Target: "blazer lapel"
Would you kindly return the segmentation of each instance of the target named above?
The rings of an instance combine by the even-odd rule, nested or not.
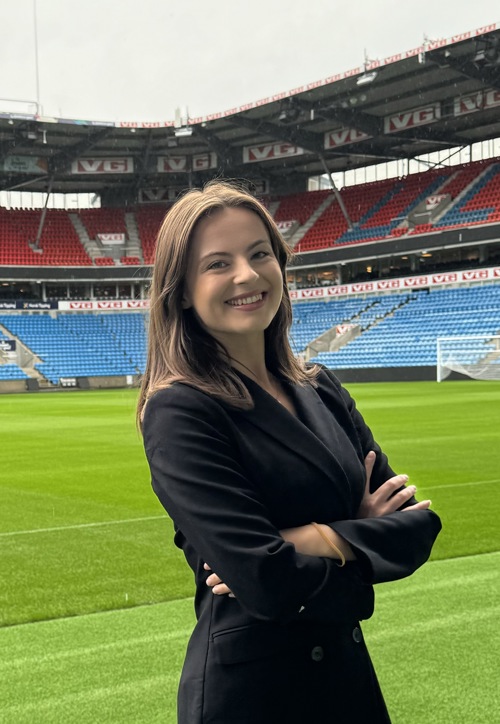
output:
[[[338,495],[350,509],[351,492],[349,479],[336,453],[338,437],[331,415],[314,388],[310,385],[302,386],[285,383],[297,409],[298,417],[294,416],[282,405],[251,379],[242,374],[242,377],[254,400],[255,406],[252,410],[238,411],[247,420],[296,454],[305,458],[326,476],[335,479]]]

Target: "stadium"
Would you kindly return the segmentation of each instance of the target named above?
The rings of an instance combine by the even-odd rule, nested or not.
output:
[[[175,722],[175,691],[185,646],[193,623],[192,585],[181,555],[171,547],[172,526],[149,489],[149,475],[133,420],[137,389],[145,364],[149,285],[159,224],[175,199],[186,190],[217,177],[239,179],[266,205],[295,256],[287,271],[295,315],[290,337],[296,355],[331,368],[350,389],[396,468],[404,468],[441,514],[445,525],[430,564],[411,579],[380,587],[377,622],[366,621],[366,632],[395,723],[468,722],[491,724],[496,720],[495,641],[497,645],[499,514],[497,453],[500,403],[500,29],[494,24],[444,41],[434,42],[285,93],[212,115],[159,122],[99,122],[11,112],[0,112],[2,203],[0,210],[0,382],[3,444],[1,602],[2,721],[8,724],[47,722]],[[401,650],[416,651],[410,684],[401,689]],[[10,202],[16,191],[40,196],[40,208],[17,207]],[[92,199],[86,206],[62,207],[57,199],[76,195]],[[404,609],[410,599],[411,620]]]

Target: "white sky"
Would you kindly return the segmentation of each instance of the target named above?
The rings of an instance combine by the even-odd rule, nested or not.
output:
[[[425,33],[430,39],[444,38],[500,21],[499,0],[477,0],[465,3],[458,0],[348,0],[343,3],[327,0],[0,0],[0,110],[34,112],[36,107],[3,99],[37,101],[34,7],[36,3],[38,54],[39,99],[45,115],[96,120],[173,120],[176,107],[188,107],[191,117],[222,111],[362,65],[366,48],[369,59],[377,59],[421,45]]]

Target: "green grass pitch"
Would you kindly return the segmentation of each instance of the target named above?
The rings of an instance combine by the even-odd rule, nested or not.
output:
[[[134,422],[135,390],[1,396],[0,573],[0,721],[4,724],[175,723],[175,693],[184,650],[193,623],[191,575],[171,540],[171,526],[151,490],[147,466]],[[396,470],[407,473],[418,488],[417,497],[430,497],[444,524],[430,563],[409,579],[377,587],[377,610],[363,628],[395,724],[492,724],[499,709],[495,656],[500,644],[499,620],[500,508],[498,458],[500,435],[500,384],[485,382],[448,382],[347,385]]]

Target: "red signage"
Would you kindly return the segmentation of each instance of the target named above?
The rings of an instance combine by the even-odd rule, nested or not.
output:
[[[454,115],[459,116],[475,112],[479,110],[489,109],[500,106],[500,91],[495,89],[489,89],[485,91],[481,91],[465,96],[455,98],[454,103]]]
[[[176,173],[188,171],[188,158],[185,156],[161,156],[157,158],[157,169],[158,173]]]
[[[338,336],[340,336],[346,333],[354,328],[356,326],[353,324],[342,324],[336,326],[336,332]]]
[[[128,309],[148,309],[150,305],[150,304],[149,300],[131,300],[125,302],[127,310]]]
[[[398,289],[400,286],[400,280],[398,279],[394,279],[390,280],[381,280],[377,282],[377,287],[379,290],[394,289]]]
[[[323,289],[321,288],[312,288],[310,289],[305,289],[301,290],[301,298],[305,299],[309,298],[313,298],[322,297],[323,295]]]
[[[329,287],[326,290],[327,296],[335,296],[347,294],[349,293],[349,286],[347,285],[337,285],[339,286]]]
[[[280,221],[276,222],[277,229],[281,232],[285,232],[292,228],[294,225],[298,223],[296,220],[288,220],[284,221]]]
[[[375,284],[371,282],[367,282],[365,283],[356,283],[351,285],[352,291],[354,293],[360,293],[373,291],[375,289],[374,285]]]
[[[436,103],[429,106],[420,108],[389,116],[384,118],[384,129],[385,133],[392,133],[405,130],[409,128],[420,126],[434,122],[440,118],[440,104]]]
[[[387,64],[396,62],[400,61],[403,57],[401,53],[399,53],[387,57],[384,59],[383,64]],[[370,67],[374,67],[374,65],[370,63]],[[381,66],[381,63],[377,64]]]
[[[96,309],[108,310],[111,309],[115,310],[123,308],[123,302],[119,301],[100,301],[96,302]]]
[[[483,279],[487,279],[489,275],[488,273],[488,269],[481,269],[483,270],[463,271],[462,276],[464,281],[470,281]]]
[[[149,300],[104,300],[102,301],[81,301],[59,302],[59,310],[78,311],[113,310],[142,310],[149,309],[150,304]]]
[[[454,43],[462,41],[470,38],[472,34],[470,31],[452,36],[451,41],[451,43]]]
[[[74,302],[69,302],[68,305],[70,310],[91,310],[93,309],[93,305],[94,303],[90,301],[84,302],[86,301],[78,302],[80,301],[76,301]]]
[[[121,158],[81,158],[76,160],[72,163],[71,170],[71,174],[90,174],[94,175],[101,174],[128,174],[133,173],[133,157],[123,157]]]
[[[324,148],[327,149],[339,147],[351,143],[355,143],[370,137],[369,135],[356,129],[347,128],[343,128],[337,131],[326,132],[324,139]]]
[[[421,276],[417,277],[411,277],[403,279],[403,287],[409,287],[414,288],[425,287],[429,285],[429,280],[427,276]]]
[[[246,163],[259,162],[267,160],[296,156],[304,154],[304,150],[297,146],[287,143],[273,143],[256,146],[248,146],[243,148],[243,162]]]
[[[440,284],[451,283],[458,281],[458,277],[457,273],[440,273],[432,275],[431,279],[432,283],[436,284]]]
[[[448,198],[448,195],[444,194],[436,194],[426,198],[425,202],[426,206],[426,210],[432,210],[436,208],[442,201]]]
[[[496,23],[493,23],[486,26],[479,28],[475,31],[475,35],[477,36],[482,35],[486,33],[488,33],[496,29]]]
[[[103,245],[123,245],[125,242],[125,233],[101,233],[96,236],[100,240]]]
[[[216,168],[217,164],[217,158],[215,153],[207,153],[205,154],[200,154],[192,156],[192,170],[195,171],[207,170],[211,169]]]
[[[197,154],[192,157],[184,156],[159,156],[157,159],[157,173],[182,173],[191,170],[198,171],[211,169],[216,167],[217,159],[215,153],[206,153],[204,154]]]

